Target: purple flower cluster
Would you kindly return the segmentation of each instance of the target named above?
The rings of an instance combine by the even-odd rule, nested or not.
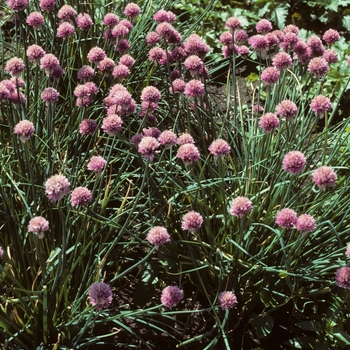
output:
[[[277,128],[278,128],[280,123],[278,117],[273,113],[265,113],[259,120],[259,127],[260,127],[265,131],[263,132],[268,133]]]
[[[162,290],[161,297],[161,303],[166,307],[175,307],[183,298],[184,297],[183,292],[179,287],[175,286],[167,286]]]
[[[218,299],[222,309],[223,311],[233,308],[238,303],[236,295],[233,292],[229,291],[225,291],[220,293]]]
[[[166,228],[164,227],[158,226],[154,226],[148,233],[146,237],[149,243],[157,247],[169,242],[170,240],[170,236]]]
[[[233,216],[241,217],[247,215],[253,208],[252,202],[246,197],[242,196],[237,196],[232,202],[230,208],[230,214]]]
[[[230,153],[231,149],[229,145],[225,140],[221,139],[215,139],[211,144],[208,149],[211,154],[216,158]]]
[[[106,283],[100,282],[96,282],[91,285],[91,286],[88,293],[89,295],[89,299],[92,306],[99,310],[101,309],[108,308],[112,302],[112,292],[110,287]]]
[[[282,162],[284,170],[293,175],[298,174],[302,171],[306,163],[306,159],[303,153],[302,153],[298,151],[291,151],[285,155]]]
[[[68,194],[70,190],[70,184],[67,178],[63,175],[54,175],[52,176],[46,180],[45,185],[45,192],[47,196],[51,202],[55,203],[62,199],[64,195]]]
[[[99,156],[93,156],[90,160],[87,166],[87,169],[91,171],[93,171],[97,174],[100,174],[101,172],[104,168],[107,163],[107,162],[103,157]]]
[[[24,143],[28,140],[29,140],[32,135],[34,134],[35,130],[33,123],[27,120],[23,120],[16,124],[14,128],[14,133],[18,135],[19,135],[21,141]]]
[[[288,229],[292,228],[296,225],[297,221],[297,214],[294,210],[287,208],[285,208],[277,212],[275,220],[278,226],[283,227]]]
[[[153,161],[155,154],[160,146],[160,144],[156,137],[150,136],[144,136],[141,140],[138,145],[138,151],[143,155],[145,159],[152,161]]]
[[[44,237],[45,232],[49,230],[49,223],[45,218],[40,216],[35,216],[37,217],[32,218],[29,223],[28,226],[28,232],[36,233],[39,239],[45,238]]]
[[[340,287],[347,289],[350,289],[350,267],[346,266],[343,266],[336,271],[335,280],[336,278],[336,284]]]
[[[181,228],[184,230],[192,231],[195,232],[199,231],[200,228],[203,222],[203,218],[199,213],[194,211],[191,211],[189,212],[183,216],[181,224]]]
[[[71,194],[71,203],[74,207],[83,206],[87,206],[92,200],[92,195],[90,190],[84,187],[78,187],[74,189]]]

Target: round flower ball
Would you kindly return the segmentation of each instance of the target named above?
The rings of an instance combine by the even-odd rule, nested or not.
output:
[[[346,266],[339,268],[336,272],[336,277],[335,275],[336,282],[338,286],[346,289],[350,289],[350,267]]]
[[[208,149],[211,154],[216,158],[224,155],[229,154],[231,149],[229,145],[225,140],[221,139],[215,139],[211,144]]]
[[[259,127],[260,127],[265,131],[263,132],[268,133],[275,129],[279,127],[280,121],[279,123],[279,118],[273,113],[265,113],[259,120]]]
[[[311,215],[307,214],[303,214],[299,216],[296,223],[296,229],[300,231],[308,232],[312,232],[315,231],[316,227],[316,221]]]
[[[191,211],[189,212],[183,216],[181,224],[181,228],[184,230],[186,230],[196,232],[199,230],[203,222],[203,218],[199,213],[194,211]]]
[[[337,176],[336,174],[331,167],[326,166],[322,166],[313,172],[312,177],[312,181],[323,190],[325,190],[327,186],[328,187],[333,187],[335,184],[336,179],[337,181]]]
[[[19,135],[21,141],[24,143],[28,140],[29,140],[32,135],[33,135],[35,131],[34,124],[31,122],[27,120],[23,120],[16,124],[14,128],[14,133],[18,135]]]
[[[161,303],[166,307],[173,307],[177,305],[183,298],[183,292],[179,287],[175,286],[168,286],[163,289],[161,296]]]
[[[92,195],[90,190],[84,187],[78,187],[74,189],[71,195],[71,204],[76,207],[81,206],[87,206],[92,200]]]
[[[198,161],[200,158],[200,154],[198,149],[194,144],[190,143],[185,143],[180,146],[177,153],[176,157],[183,160],[183,161],[186,166]]]
[[[50,201],[55,202],[53,203],[57,202],[62,199],[64,195],[68,194],[70,190],[70,184],[67,178],[63,175],[54,175],[45,181],[45,192]]]
[[[221,306],[222,310],[225,310],[233,308],[237,303],[237,299],[234,293],[230,291],[225,291],[221,293],[220,294],[218,298],[218,299]]]
[[[306,159],[302,152],[296,151],[291,151],[285,155],[282,162],[284,170],[291,174],[295,175],[300,173],[303,169],[306,163]]]
[[[101,309],[108,308],[112,301],[112,292],[110,286],[102,282],[94,282],[90,287],[88,294],[89,294],[89,298],[91,305],[95,307],[95,309]]]
[[[294,210],[287,208],[285,208],[278,212],[277,212],[275,220],[278,226],[282,227],[289,229],[292,228],[296,225],[297,221],[297,214]]]
[[[149,231],[146,237],[146,238],[149,242],[151,244],[157,247],[158,247],[170,241],[170,236],[166,229],[166,228],[159,226],[155,226]]]
[[[253,206],[251,201],[247,198],[243,196],[239,196],[234,199],[231,204],[230,209],[230,215],[239,217],[244,216],[250,212],[252,210]]]
[[[90,160],[87,166],[87,169],[91,171],[93,171],[98,174],[100,174],[107,162],[103,157],[99,156],[93,156]]]
[[[49,230],[49,223],[45,218],[40,216],[36,216],[30,220],[28,227],[28,232],[36,233],[39,239],[45,238],[44,237],[44,233]]]

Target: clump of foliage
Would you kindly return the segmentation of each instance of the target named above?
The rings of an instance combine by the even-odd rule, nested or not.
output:
[[[349,185],[350,148],[348,116],[336,124],[334,118],[349,81],[337,81],[349,76],[349,62],[343,50],[344,42],[337,31],[327,31],[320,37],[310,35],[293,26],[282,26],[276,31],[269,20],[260,21],[246,33],[239,17],[230,17],[221,22],[221,31],[213,39],[222,46],[223,56],[212,55],[212,48],[196,34],[201,18],[193,24],[177,23],[168,3],[145,1],[140,4],[59,4],[49,0],[16,2],[7,0],[1,27],[0,135],[2,168],[0,186],[2,234],[0,238],[0,282],[2,287],[0,311],[0,341],[4,348],[31,349],[35,348],[74,349],[117,347],[151,349],[164,347],[162,339],[180,348],[267,348],[277,345],[309,349],[346,348],[350,343],[348,332],[350,269],[347,265],[350,200]],[[242,67],[248,64],[255,70],[241,78]],[[333,68],[339,67],[339,80]]]

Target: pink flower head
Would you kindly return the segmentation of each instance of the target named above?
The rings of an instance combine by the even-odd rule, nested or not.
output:
[[[173,132],[169,130],[165,130],[159,135],[158,139],[159,143],[167,149],[168,149],[173,145],[175,145],[177,141],[177,137]]]
[[[0,247],[0,259],[4,258],[3,257],[4,251],[2,248],[2,247]]]
[[[153,46],[160,41],[160,35],[159,37],[158,33],[151,31],[153,32],[148,33],[146,37],[146,43],[151,46]]]
[[[266,50],[269,46],[269,45],[265,36],[260,34],[256,35],[255,35],[249,38],[248,42],[255,51]]]
[[[221,306],[222,310],[225,310],[233,308],[238,302],[237,303],[237,299],[234,293],[230,291],[225,291],[221,293],[220,292],[218,299]]]
[[[121,52],[119,53],[123,53],[129,50],[130,48],[130,42],[129,44],[128,40],[124,39],[120,39],[118,42],[117,46],[116,47],[116,51]]]
[[[52,176],[46,180],[45,185],[45,192],[50,201],[54,203],[57,202],[62,199],[64,195],[68,194],[70,190],[70,184],[67,178],[63,175],[54,175]]]
[[[151,136],[144,136],[138,145],[138,151],[143,155],[145,159],[152,161],[153,161],[156,152],[160,145],[160,144],[156,138]]]
[[[311,74],[312,74],[314,78],[318,79],[322,77],[328,72],[329,68],[328,62],[322,57],[316,57],[312,59],[311,60],[308,65],[308,69]]]
[[[115,38],[122,38],[128,35],[130,31],[127,27],[120,22],[112,29],[112,36]]]
[[[119,23],[119,19],[118,19],[117,15],[116,15],[112,13],[108,13],[104,16],[103,20],[103,24],[107,26],[115,26]]]
[[[5,68],[5,70],[9,72],[15,77],[19,77],[22,71],[24,70],[25,66],[21,58],[14,57],[7,61]]]
[[[175,307],[183,298],[183,292],[179,287],[175,286],[167,286],[162,290],[161,299],[161,303],[166,307]]]
[[[173,61],[180,62],[184,60],[187,56],[187,52],[185,51],[185,47],[183,44],[179,46],[177,46],[173,49],[171,53],[172,59]]]
[[[166,11],[162,9],[160,10],[159,10],[154,14],[153,19],[159,23],[164,22],[171,22],[175,21],[176,17],[175,16],[171,11]]]
[[[96,121],[95,121],[91,119],[83,119],[79,126],[79,131],[81,135],[90,135],[94,134],[97,131],[98,127]]]
[[[318,95],[314,97],[310,104],[311,109],[315,112],[315,114],[321,117],[321,119],[326,111],[331,111],[332,107],[331,103],[329,98],[323,95]]]
[[[242,27],[241,23],[239,19],[235,17],[229,17],[225,24],[225,27],[229,28],[232,34],[236,29],[237,29]]]
[[[11,95],[11,92],[10,91],[3,82],[0,82],[0,101],[3,100],[10,99]]]
[[[55,74],[55,72],[59,67],[60,69],[60,63],[56,56],[52,54],[48,53],[50,54],[46,54],[41,58],[40,63],[40,68],[45,70],[46,74],[50,76],[53,74]]]
[[[6,0],[6,4],[14,11],[21,11],[25,9],[28,6],[29,2],[28,0]]]
[[[312,56],[314,57],[318,56],[322,56],[325,50],[321,40],[319,37],[315,36],[310,36],[307,40],[306,44],[312,51]]]
[[[258,33],[263,34],[265,34],[271,31],[272,29],[272,24],[269,20],[263,19],[261,19],[256,25],[256,29]]]
[[[203,42],[201,38],[197,35],[195,34],[191,34],[187,39],[185,43],[184,44],[184,48],[188,55],[197,55],[202,58],[204,58],[206,54],[210,51],[210,47]]]
[[[53,88],[49,87],[44,89],[41,94],[41,98],[46,104],[47,105],[57,102],[59,98],[59,94],[57,90]]]
[[[295,226],[297,222],[297,215],[295,211],[291,209],[287,208],[285,208],[277,212],[275,220],[278,226],[283,227],[289,229]]]
[[[336,272],[335,278],[336,280],[336,284],[340,287],[347,289],[350,289],[350,267],[346,266],[339,268]]]
[[[106,54],[103,49],[102,49],[98,47],[95,47],[91,49],[88,54],[87,57],[89,61],[94,63],[97,64],[101,61],[106,57]]]
[[[83,13],[79,13],[75,20],[77,25],[81,30],[85,30],[86,31],[90,29],[93,25],[94,24],[91,18],[88,14]]]
[[[92,200],[92,195],[90,190],[84,187],[78,187],[74,189],[71,194],[71,203],[74,207],[83,206],[87,206]]]
[[[285,33],[283,37],[283,41],[281,42],[280,43],[280,47],[285,51],[287,51],[289,49],[293,49],[294,45],[299,41],[299,38],[297,34],[293,32],[289,31]]]
[[[284,170],[293,175],[298,174],[302,171],[306,163],[306,159],[303,153],[302,153],[298,151],[291,151],[285,155],[282,162]]]
[[[159,47],[154,47],[150,49],[149,54],[149,60],[154,61],[160,64],[166,64],[167,60],[167,58],[166,51],[163,49]]]
[[[232,202],[230,208],[230,213],[231,215],[239,217],[247,215],[253,208],[252,202],[246,197],[241,196],[237,196]]]
[[[138,146],[141,140],[141,139],[145,136],[140,133],[136,134],[130,139],[131,144],[135,147],[138,148]]]
[[[328,64],[333,63],[339,62],[338,61],[339,59],[337,54],[335,50],[333,49],[327,49],[323,54],[323,58],[325,59]]]
[[[40,29],[44,23],[44,18],[42,14],[38,12],[31,12],[28,16],[26,22],[28,25],[36,29]]]
[[[57,29],[57,36],[65,39],[69,38],[73,33],[74,35],[75,30],[74,26],[71,23],[67,22],[61,22]]]
[[[68,5],[63,5],[59,10],[57,15],[59,19],[63,20],[64,21],[69,21],[73,19],[76,14],[76,12],[72,6]]]
[[[186,230],[195,232],[199,231],[200,228],[203,222],[203,218],[199,213],[194,211],[191,211],[189,212],[183,216],[182,220],[181,225],[182,230]]]
[[[296,229],[300,231],[311,232],[315,231],[316,227],[316,221],[311,215],[307,214],[303,214],[299,216],[296,223]]]
[[[281,71],[290,67],[291,67],[292,63],[292,59],[290,55],[287,53],[282,51],[277,53],[272,60],[272,65]]]
[[[45,238],[44,237],[44,233],[49,230],[49,223],[45,218],[40,216],[36,216],[30,220],[28,227],[28,232],[36,233],[39,239]]]
[[[157,128],[155,127],[151,127],[147,129],[145,127],[143,130],[143,135],[146,136],[150,136],[156,138],[157,138],[161,135],[161,131]]]
[[[152,86],[146,86],[142,91],[141,96],[141,100],[146,102],[150,102],[157,103],[159,102],[161,98],[161,94],[160,92],[156,87]]]
[[[168,38],[170,36],[175,32],[175,29],[170,23],[166,22],[161,22],[163,23],[159,23],[156,28],[156,31],[160,37]]]
[[[101,172],[107,163],[107,162],[103,157],[99,156],[93,156],[90,160],[87,166],[87,169],[91,171],[93,171],[97,173],[101,173]]]
[[[26,98],[24,94],[22,92],[18,92],[16,91],[12,93],[9,99],[9,100],[16,105],[21,104],[26,102]]]
[[[263,82],[269,85],[273,85],[274,84],[279,80],[280,76],[280,72],[274,67],[268,67],[264,69],[261,75],[261,78]]]
[[[291,32],[295,34],[298,34],[299,32],[299,31],[298,27],[292,24],[289,24],[291,25],[287,25],[283,30],[283,34],[284,32],[285,34]]]
[[[288,100],[285,100],[276,106],[276,114],[281,116],[287,119],[291,119],[295,117],[297,113],[297,107],[292,101]]]
[[[104,118],[102,124],[102,130],[108,134],[109,136],[113,136],[115,135],[122,130],[122,120],[119,116],[115,114],[111,114]]]
[[[205,88],[203,83],[200,81],[196,79],[192,79],[194,80],[191,80],[186,84],[184,92],[186,97],[197,97],[204,96],[205,92]]]
[[[23,120],[21,121],[15,125],[14,129],[14,133],[18,135],[19,135],[21,141],[24,143],[28,140],[29,140],[32,135],[34,134],[35,130],[33,123],[27,120]]]
[[[146,238],[149,242],[151,244],[157,247],[158,247],[170,241],[170,236],[166,229],[166,228],[159,226],[155,226],[149,231],[146,237]]]
[[[196,75],[200,74],[201,70],[203,70],[204,66],[204,65],[201,59],[196,55],[189,55],[183,63],[186,69],[191,72],[192,77],[196,76]]]
[[[268,133],[275,129],[279,127],[279,122],[280,124],[278,117],[273,113],[265,113],[259,120],[259,127],[260,127],[265,131],[263,132]]]
[[[89,295],[89,299],[92,306],[99,310],[101,309],[108,308],[110,305],[112,301],[112,292],[110,286],[102,282],[96,282],[91,285],[91,286],[88,293]]]
[[[40,7],[42,11],[44,11],[49,12],[54,10],[56,5],[56,0],[40,0]]]
[[[257,105],[257,104],[253,106],[253,111],[256,113],[262,113],[264,110],[263,106],[259,105]]]
[[[240,44],[246,43],[249,37],[247,32],[246,31],[241,29],[234,32],[234,42],[238,45],[242,45]],[[226,45],[230,45],[229,44],[225,42]],[[232,40],[231,43],[232,45]]]
[[[181,79],[175,79],[172,83],[169,89],[171,93],[180,93],[184,92],[186,85],[186,83]]]
[[[323,190],[325,190],[327,186],[328,187],[333,187],[335,184],[336,179],[337,181],[337,176],[336,174],[331,167],[326,166],[322,166],[313,172],[312,177],[312,181]]]
[[[350,243],[349,243],[346,248],[345,254],[349,257],[350,257]]]
[[[190,134],[186,133],[185,133],[181,135],[177,138],[177,144],[180,145],[189,144],[187,143],[193,144],[195,143],[193,138]]]
[[[185,143],[180,146],[177,153],[176,157],[183,160],[183,161],[186,166],[198,161],[200,158],[200,154],[198,149],[194,144],[190,143]]]
[[[112,73],[113,77],[116,79],[122,80],[127,77],[130,73],[130,71],[128,67],[122,64],[118,64],[120,65],[115,66]]]
[[[250,51],[247,46],[243,45],[239,46],[236,49],[237,54],[243,57],[245,57],[249,55],[250,53]]]
[[[27,56],[29,61],[34,61],[32,62],[38,63],[41,58],[45,55],[45,51],[39,46],[34,44],[28,47],[26,53]]]
[[[128,54],[125,54],[121,56],[119,60],[119,64],[120,64],[124,65],[130,69],[134,64],[135,63],[135,59],[132,56]]]
[[[134,3],[128,3],[125,8],[123,13],[127,16],[131,18],[132,19],[136,18],[140,13],[140,7]]]
[[[268,48],[273,48],[278,44],[279,44],[281,39],[279,37],[275,32],[277,31],[274,32],[266,33],[265,38],[267,42]]]
[[[92,67],[85,65],[78,70],[77,77],[79,80],[88,81],[92,79],[94,75],[94,70]]]
[[[340,36],[337,30],[332,29],[328,29],[323,35],[322,38],[326,44],[330,46],[331,45],[338,41],[340,38]]]
[[[98,65],[98,69],[102,72],[106,74],[111,74],[115,66],[115,64],[113,60],[107,57],[100,61]]]
[[[215,139],[211,144],[208,149],[211,154],[216,158],[224,155],[229,154],[231,149],[229,145],[225,140],[221,139]]]
[[[220,36],[219,41],[220,43],[228,46],[232,46],[233,42],[233,35],[229,32],[223,32]]]

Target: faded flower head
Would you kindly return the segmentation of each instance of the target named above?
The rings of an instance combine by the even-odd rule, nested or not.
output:
[[[165,228],[161,226],[155,226],[149,231],[146,237],[149,243],[157,247],[158,247],[170,241],[170,236],[166,229],[167,228]]]
[[[81,206],[87,206],[92,200],[92,195],[90,190],[84,187],[78,187],[74,189],[71,194],[71,204],[76,207]]]
[[[222,310],[225,310],[233,308],[238,302],[237,303],[237,299],[234,293],[230,291],[225,291],[221,293],[220,294],[218,298],[218,299],[221,306]]]
[[[115,114],[111,114],[104,118],[102,124],[102,130],[108,134],[109,136],[113,136],[115,135],[122,130],[122,120],[119,116]]]
[[[156,152],[160,145],[160,144],[156,138],[151,136],[144,136],[138,145],[138,151],[143,155],[145,159],[152,161],[153,161]]]
[[[110,286],[102,282],[96,282],[91,285],[91,286],[88,293],[91,305],[95,307],[95,309],[101,309],[108,308],[110,305],[112,301],[112,292]]]
[[[161,299],[161,303],[166,307],[175,307],[183,298],[183,292],[179,287],[175,286],[167,286],[162,290]]]
[[[14,77],[19,77],[19,76],[23,70],[24,70],[25,66],[21,58],[14,57],[7,61],[5,68],[5,71],[7,71],[11,73]]]
[[[63,175],[54,175],[52,176],[46,180],[45,185],[45,192],[50,201],[55,203],[62,199],[64,195],[68,194],[70,190],[70,184],[67,178]]]
[[[87,166],[87,169],[91,171],[95,171],[97,173],[101,173],[101,172],[107,163],[107,161],[101,156],[93,156],[90,160]]]
[[[18,135],[19,135],[21,141],[24,143],[28,140],[29,140],[32,135],[34,134],[35,130],[33,123],[27,120],[23,120],[21,121],[15,125],[14,129],[14,133]]]
[[[276,114],[281,116],[285,118],[288,120],[293,118],[296,116],[298,108],[297,107],[295,103],[289,100],[284,100],[276,106]]]
[[[332,107],[331,102],[329,98],[323,95],[318,95],[314,97],[310,104],[311,109],[321,118],[323,117],[325,112],[327,111],[331,111]]]
[[[299,216],[296,223],[296,229],[300,231],[311,232],[315,231],[316,227],[316,221],[311,215],[307,214],[303,214]]]
[[[183,161],[186,166],[198,161],[200,158],[200,154],[198,149],[194,144],[190,143],[186,143],[181,145],[178,150],[176,157],[183,160]]]
[[[297,214],[294,210],[287,208],[285,208],[277,212],[275,220],[277,224],[278,225],[285,228],[289,229],[294,227],[296,225],[297,221]]]
[[[221,139],[215,139],[211,144],[208,149],[210,153],[216,157],[218,157],[224,155],[229,154],[231,149],[229,145],[225,140]]]
[[[336,179],[337,181],[337,176],[336,174],[331,167],[326,166],[322,166],[313,172],[312,177],[313,182],[323,190],[325,190],[327,186],[328,187],[333,187],[335,184]]]
[[[83,119],[79,126],[79,131],[81,135],[90,135],[94,134],[97,130],[98,128],[96,121],[91,119]]]
[[[298,151],[291,151],[285,155],[282,162],[284,170],[293,175],[298,174],[302,171],[306,163],[306,159],[303,153],[302,153]]]
[[[266,132],[264,133],[268,133],[277,128],[278,128],[280,121],[279,123],[279,118],[273,113],[265,113],[259,120],[259,127],[260,127]]]
[[[49,223],[44,217],[40,216],[36,216],[30,220],[28,227],[28,232],[32,232],[37,234],[39,239],[45,238],[44,237],[44,233],[49,230]]]
[[[186,230],[196,232],[199,230],[203,222],[203,218],[199,213],[194,211],[191,211],[189,212],[183,216],[181,224],[181,228],[184,230]]]
[[[230,213],[231,215],[239,217],[244,216],[250,212],[253,208],[252,202],[246,197],[242,196],[237,196],[232,202],[230,208]]]
[[[340,287],[347,289],[350,289],[350,267],[346,266],[339,268],[336,272],[335,278],[336,280],[336,284]]]

